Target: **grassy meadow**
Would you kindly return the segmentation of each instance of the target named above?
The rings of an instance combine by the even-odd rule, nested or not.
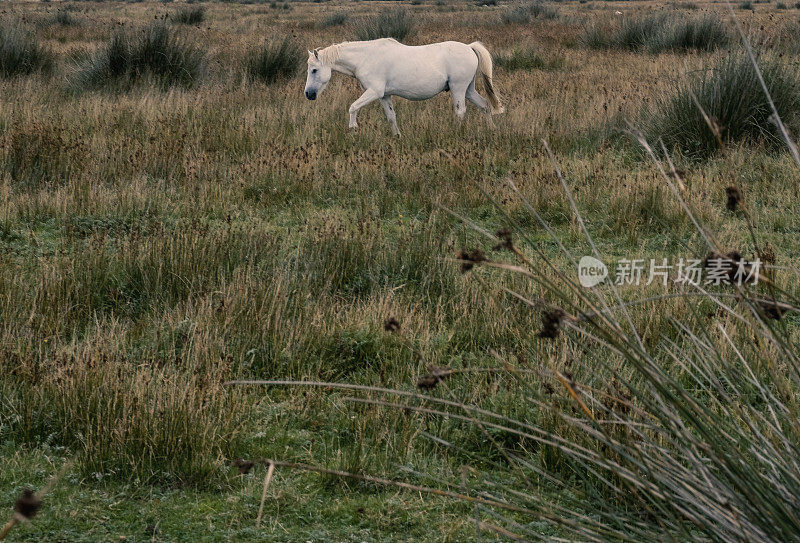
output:
[[[765,261],[769,280],[746,291],[797,305],[797,259],[800,252],[800,170],[778,134],[724,2],[474,2],[448,0],[209,3],[10,1],[0,4],[0,505],[9,515],[21,490],[52,484],[37,517],[10,530],[9,541],[462,541],[592,539],[554,519],[574,510],[608,528],[605,540],[642,539],[652,526],[680,540],[781,540],[775,534],[748,528],[713,536],[701,522],[624,488],[632,478],[620,469],[607,477],[586,466],[605,454],[624,464],[648,439],[656,395],[678,394],[727,434],[756,436],[792,457],[798,450],[797,314],[749,309],[740,290],[692,297],[674,285],[627,285],[599,294],[622,325],[593,329],[599,343],[552,321],[536,300],[586,306],[580,291],[563,288],[576,269],[547,228],[573,256],[593,254],[584,225],[603,260],[705,258],[704,231],[721,249]],[[394,139],[379,104],[362,109],[357,132],[347,129],[347,108],[362,93],[356,81],[337,73],[316,102],[303,99],[306,50],[394,31],[406,44],[481,40],[495,56],[495,82],[507,111],[490,126],[473,106],[458,124],[447,92],[423,103],[394,100],[402,137]],[[735,3],[734,10],[755,49],[782,119],[792,135],[800,134],[800,5],[773,2]],[[705,508],[758,525],[797,526],[797,466],[775,460],[765,472],[785,502],[760,486],[739,503],[734,493]],[[519,506],[510,511],[352,477],[277,466],[259,516],[266,467],[236,461],[271,459],[390,479]],[[711,435],[675,422],[691,417],[677,409],[661,425],[705,441],[665,471],[676,474],[715,446]],[[409,395],[318,387],[231,385],[228,380],[284,380],[348,383],[404,391]],[[676,172],[665,177],[626,129],[640,128],[669,172],[662,137]],[[757,465],[773,449],[730,438],[748,466]],[[494,249],[484,234],[511,228],[515,251]],[[546,139],[581,214],[578,220],[541,140]],[[425,390],[416,380],[437,368],[458,370]],[[654,431],[653,451],[682,450],[679,441]],[[562,439],[590,451],[578,459],[558,446]],[[760,485],[730,468],[725,472],[744,489]],[[495,427],[476,420],[486,411],[505,417]],[[616,413],[609,424],[592,426],[603,410]],[[782,511],[760,512],[760,504],[788,503]],[[711,131],[691,97],[709,109]],[[741,199],[732,205],[725,188],[735,186]],[[499,263],[528,267],[527,276]]]

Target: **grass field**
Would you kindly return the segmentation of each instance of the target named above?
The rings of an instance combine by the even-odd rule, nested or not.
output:
[[[487,541],[504,538],[498,526],[531,539],[569,534],[563,528],[517,511],[501,520],[462,501],[365,481],[278,467],[267,493],[261,527],[255,527],[266,469],[261,464],[242,474],[231,464],[236,458],[290,461],[477,495],[485,478],[568,509],[616,500],[559,451],[502,429],[398,406],[398,397],[323,388],[225,385],[234,379],[284,379],[344,382],[411,391],[430,365],[465,370],[425,394],[498,413],[591,448],[571,392],[575,385],[619,397],[619,383],[637,382],[636,368],[604,347],[563,333],[551,341],[539,337],[542,316],[515,296],[553,299],[553,291],[525,276],[486,266],[461,273],[458,252],[481,247],[493,260],[517,263],[512,253],[493,252],[481,234],[446,211],[453,211],[490,232],[513,227],[519,249],[544,271],[543,258],[573,277],[575,268],[526,206],[534,208],[574,256],[592,254],[541,140],[547,139],[603,260],[704,258],[704,240],[650,159],[623,129],[628,121],[652,138],[663,135],[684,185],[685,203],[721,247],[751,258],[767,255],[771,280],[791,299],[798,294],[796,262],[800,249],[798,166],[775,134],[764,107],[736,125],[721,118],[731,97],[749,97],[736,82],[731,94],[718,93],[724,147],[701,125],[694,107],[669,106],[674,95],[727,59],[744,57],[725,4],[704,2],[562,2],[479,6],[469,1],[228,3],[11,2],[0,5],[0,39],[6,47],[26,31],[42,49],[33,67],[0,77],[0,503],[8,513],[23,487],[40,488],[61,471],[37,518],[10,531],[10,541]],[[347,107],[361,92],[356,82],[337,74],[316,102],[304,100],[305,50],[356,38],[377,15],[400,8],[411,25],[405,44],[481,40],[496,58],[495,79],[507,111],[491,127],[471,105],[464,123],[456,123],[447,93],[425,102],[395,101],[402,138],[394,138],[378,104],[361,110],[357,132],[347,129]],[[714,388],[673,355],[699,345],[675,323],[686,322],[712,332],[720,360],[750,359],[760,381],[774,386],[788,421],[798,414],[793,364],[799,321],[791,311],[777,321],[785,344],[759,337],[763,315],[748,323],[709,298],[675,296],[629,307],[631,326],[656,361],[697,394]],[[764,64],[787,76],[771,88],[790,132],[800,122],[799,49],[800,11],[794,4],[755,3],[734,9]],[[101,62],[120,35],[134,42],[147,28],[167,29],[172,71],[151,68],[159,50],[146,49],[119,76]],[[619,287],[627,302],[680,291],[657,284]],[[674,39],[681,18],[715,17],[699,37]],[[743,395],[725,386],[733,405],[769,414],[756,388]],[[747,216],[725,209],[728,186],[740,188]],[[787,450],[797,450],[795,427],[775,423],[787,432]],[[663,35],[636,22],[657,16]],[[352,396],[385,400],[393,405],[355,403]],[[258,54],[282,49],[283,65]],[[725,410],[714,396],[707,409],[721,418]],[[555,375],[568,375],[573,387],[561,387]],[[396,318],[400,331],[384,330],[389,318]],[[522,372],[481,371],[510,365]],[[487,524],[476,534],[475,514]]]

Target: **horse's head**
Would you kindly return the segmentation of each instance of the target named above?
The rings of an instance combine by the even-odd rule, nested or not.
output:
[[[331,77],[331,67],[323,64],[320,60],[318,50],[309,51],[307,78],[305,88],[305,97],[310,100],[315,100],[318,95],[322,92],[328,83]]]

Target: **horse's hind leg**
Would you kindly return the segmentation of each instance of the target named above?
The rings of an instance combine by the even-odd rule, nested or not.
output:
[[[399,136],[400,134],[397,124],[395,111],[393,107],[391,96],[386,96],[380,100],[386,114],[387,118],[391,125],[392,131],[395,136]]]
[[[486,113],[490,112],[488,100],[479,94],[475,88],[474,79],[467,88],[466,95],[466,99],[468,100],[478,107],[482,112]]]
[[[475,88],[474,79],[466,90],[466,99],[473,103],[475,105],[484,113],[490,126],[494,126],[489,105],[488,100],[479,94]]]

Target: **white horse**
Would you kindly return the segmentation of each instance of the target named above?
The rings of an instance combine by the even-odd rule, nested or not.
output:
[[[333,70],[355,77],[365,91],[349,108],[351,130],[357,128],[357,113],[364,106],[376,100],[380,100],[395,135],[400,135],[391,96],[398,96],[411,100],[425,100],[449,89],[457,118],[462,119],[466,111],[465,98],[490,116],[504,111],[492,82],[493,65],[490,53],[479,41],[468,44],[452,41],[420,46],[406,46],[389,37],[379,40],[340,43],[318,50],[309,51],[305,96],[310,100],[315,100],[329,82]],[[488,101],[475,90],[475,79],[480,73],[488,96]]]

